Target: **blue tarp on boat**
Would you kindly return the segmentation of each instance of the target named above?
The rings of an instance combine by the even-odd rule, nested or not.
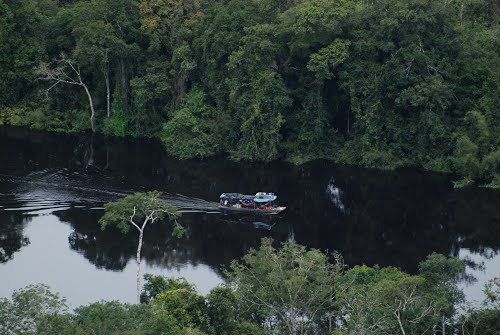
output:
[[[248,200],[254,201],[253,200],[255,196],[251,195],[245,195],[238,193],[224,193],[220,195],[220,199],[224,199],[229,201]]]
[[[253,200],[258,203],[266,203],[272,201],[273,201],[278,197],[274,195],[257,195],[259,196],[255,196]]]
[[[278,197],[273,194],[275,193],[268,193],[260,192],[256,195],[246,195],[238,193],[224,193],[220,195],[220,199],[231,201],[248,200],[253,201],[257,203],[265,203],[273,201]]]

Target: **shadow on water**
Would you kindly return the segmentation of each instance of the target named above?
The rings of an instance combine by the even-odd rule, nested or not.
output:
[[[241,257],[249,248],[257,246],[262,237],[269,236],[281,242],[294,237],[299,243],[329,251],[339,250],[350,265],[365,263],[369,265],[394,266],[415,273],[420,262],[433,251],[457,257],[464,248],[486,260],[497,257],[500,247],[500,192],[483,189],[452,190],[449,176],[410,169],[394,171],[381,171],[336,165],[322,161],[296,166],[281,162],[258,164],[235,163],[222,158],[206,160],[180,161],[168,157],[158,143],[139,140],[106,139],[95,137],[40,133],[17,128],[0,128],[0,207],[0,262],[9,262],[15,253],[29,246],[29,237],[23,231],[31,217],[48,211],[70,226],[72,231],[68,238],[70,249],[79,253],[99,269],[120,270],[135,256],[136,236],[132,233],[124,237],[112,231],[100,231],[97,221],[102,214],[102,204],[137,191],[158,190],[164,192],[170,201],[186,210],[197,209],[201,212],[215,212],[218,194],[225,192],[251,193],[262,190],[272,191],[279,195],[279,203],[288,207],[282,217],[186,213],[182,218],[187,234],[182,239],[172,239],[168,225],[156,225],[146,232],[143,256],[150,263],[162,268],[174,268],[189,264],[206,264],[220,274],[221,265],[226,265],[233,259]],[[481,263],[468,258],[468,267],[481,272]]]
[[[172,238],[172,232],[169,225],[155,225],[145,232],[145,241],[142,253],[143,258],[150,264],[167,269],[176,269],[188,263],[192,265],[207,264],[220,274],[221,266],[226,265],[233,259],[241,257],[250,247],[257,245],[261,237],[267,235],[269,229],[266,225],[263,233],[260,226],[249,222],[241,222],[237,224],[214,216],[214,220],[206,220],[201,214],[190,214],[183,217],[182,221],[186,229],[186,235],[180,238]],[[101,231],[95,223],[102,213],[86,209],[70,209],[55,213],[60,220],[69,224],[73,231],[68,239],[71,249],[81,254],[98,268],[103,268],[109,270],[121,270],[125,267],[129,260],[134,258],[137,246],[137,237],[134,230],[128,235],[123,235],[116,231],[111,230]]]

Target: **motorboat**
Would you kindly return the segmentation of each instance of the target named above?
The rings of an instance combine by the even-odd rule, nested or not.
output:
[[[277,197],[274,193],[268,192],[258,192],[254,195],[248,195],[237,193],[222,193],[220,196],[220,202],[219,209],[224,211],[239,212],[266,214],[276,214],[280,213],[286,209],[286,207],[279,206],[274,203]]]

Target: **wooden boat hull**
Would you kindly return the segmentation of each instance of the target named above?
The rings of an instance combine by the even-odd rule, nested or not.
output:
[[[282,212],[287,208],[285,207],[278,207],[270,209],[261,209],[247,208],[229,207],[223,206],[219,206],[219,209],[222,211],[239,212],[244,213],[265,214],[277,214]]]

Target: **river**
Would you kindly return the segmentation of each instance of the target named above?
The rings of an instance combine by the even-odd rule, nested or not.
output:
[[[156,224],[146,231],[143,252],[143,272],[186,278],[203,294],[224,281],[223,270],[232,259],[240,258],[252,247],[257,247],[262,237],[271,237],[278,242],[293,238],[301,244],[328,252],[339,251],[349,265],[363,264],[398,267],[411,273],[418,272],[418,263],[434,252],[465,259],[468,267],[460,282],[469,300],[481,300],[484,282],[500,274],[500,192],[481,188],[453,190],[451,176],[412,169],[385,171],[337,165],[322,160],[298,166],[283,162],[265,163],[237,163],[222,157],[204,160],[178,161],[166,155],[160,144],[153,141],[129,139],[106,139],[100,136],[55,134],[12,127],[0,127],[0,297],[9,297],[14,290],[35,283],[44,283],[67,298],[72,308],[103,299],[133,302],[135,295],[135,263],[136,233],[124,236],[113,230],[101,231],[98,224],[105,203],[138,191],[157,190],[164,192],[166,197],[186,211],[180,221],[186,226],[186,235],[179,239],[172,238],[168,224]],[[222,192],[253,193],[260,190],[276,192],[279,203],[289,208],[281,216],[222,215],[211,208]]]

